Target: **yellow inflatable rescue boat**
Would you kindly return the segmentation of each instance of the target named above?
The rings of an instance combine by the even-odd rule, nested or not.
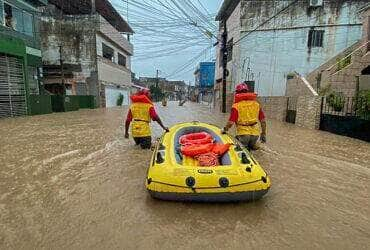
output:
[[[178,124],[170,128],[170,132],[164,134],[158,143],[154,151],[151,164],[148,170],[146,185],[147,189],[152,197],[164,200],[185,201],[208,202],[223,202],[252,201],[257,200],[267,193],[271,184],[270,178],[249,152],[244,148],[233,138],[227,134],[221,134],[220,128],[208,124],[196,122]],[[231,144],[229,151],[220,158],[219,165],[211,167],[203,167],[193,158],[184,156],[181,150],[180,137],[193,133],[199,133],[205,132],[211,135],[216,143]]]

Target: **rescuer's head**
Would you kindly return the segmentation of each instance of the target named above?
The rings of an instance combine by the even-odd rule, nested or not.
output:
[[[243,83],[241,83],[237,85],[235,89],[235,91],[237,94],[242,93],[247,93],[249,92],[249,88],[248,88],[247,84]]]

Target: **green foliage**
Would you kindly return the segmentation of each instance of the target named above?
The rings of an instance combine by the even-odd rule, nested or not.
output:
[[[370,119],[370,90],[365,90],[359,92],[356,103],[356,111],[359,116],[364,119]]]
[[[337,60],[337,70],[335,71],[339,71],[343,69],[349,65],[350,65],[352,61],[352,58],[353,57],[349,56],[343,59]]]
[[[153,85],[154,86],[150,86],[150,90],[152,98],[155,102],[161,101],[164,96],[164,92],[163,94],[162,89]]]
[[[286,79],[293,79],[294,78],[296,74],[293,72],[289,72],[291,73],[288,73],[286,77],[288,78]]]
[[[345,99],[343,95],[344,94],[332,92],[327,96],[326,101],[336,112],[340,112],[343,110],[345,103]]]
[[[124,97],[122,93],[120,93],[117,99],[117,103],[116,101],[117,106],[122,106],[124,99]]]

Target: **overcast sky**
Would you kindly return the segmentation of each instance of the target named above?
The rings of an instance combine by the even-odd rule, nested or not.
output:
[[[149,11],[150,6],[162,11],[169,16],[172,11],[177,11],[184,18],[177,18],[177,20],[183,19],[185,21],[187,20],[183,13],[177,9],[175,5],[169,5],[167,9],[159,4],[162,3],[167,6],[172,0],[143,0],[139,1],[129,0],[128,16],[128,20],[130,24],[135,31],[134,38],[130,41],[134,44],[135,50],[135,55],[132,59],[132,71],[138,76],[155,76],[157,68],[160,72],[160,77],[166,77],[172,80],[184,80],[187,82],[194,82],[194,77],[193,73],[196,66],[199,61],[209,61],[215,58],[215,53],[214,49],[209,49],[216,40],[210,40],[202,33],[200,28],[189,25],[182,27],[176,26],[170,27],[169,23],[173,24],[172,16],[167,18],[152,11]],[[213,16],[208,20],[212,20],[222,4],[222,0],[190,0],[204,15]],[[123,17],[127,20],[127,0],[110,0]],[[213,21],[213,33],[217,33],[217,23]],[[171,38],[162,37],[162,31],[164,35],[171,33]],[[182,38],[185,36],[191,36],[193,40]],[[208,25],[206,30],[211,30],[212,24]],[[183,4],[182,0],[176,0],[179,4]],[[196,22],[205,26],[205,25],[195,19]],[[196,16],[195,11],[190,16]],[[170,39],[170,43],[166,42]],[[143,6],[139,5],[140,2]]]

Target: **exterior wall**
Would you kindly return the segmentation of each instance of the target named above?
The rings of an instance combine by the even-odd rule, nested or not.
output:
[[[319,129],[320,119],[321,97],[305,96],[301,96],[297,98],[296,112],[297,110],[296,121],[296,125],[310,129]],[[287,113],[288,101],[288,97],[261,97],[258,99],[266,115],[266,119],[273,119],[285,122]]]
[[[360,82],[359,86],[359,90],[361,91],[366,90],[370,90],[370,75],[362,75],[361,77],[360,75],[359,84]]]
[[[320,121],[320,117],[322,97],[321,97],[300,96],[297,101],[296,126],[304,127],[310,129],[319,129]]]
[[[240,48],[241,55],[238,65],[243,65],[243,60],[250,57],[251,65],[251,69],[254,75],[261,75],[260,79],[257,78],[256,89],[260,96],[280,95],[284,95],[285,91],[286,75],[295,70],[305,76],[328,60],[356,42],[362,38],[362,22],[358,10],[365,5],[368,1],[357,1],[350,0],[346,1],[324,1],[324,8],[308,9],[308,1],[301,1],[289,8],[289,11],[279,14],[278,17],[264,25],[241,41]],[[243,0],[241,8],[242,37],[275,13],[291,3],[291,1],[251,1]],[[308,33],[311,28],[318,30],[324,30],[324,44],[322,48],[313,48],[309,49],[307,45]],[[240,73],[235,82],[243,80]]]
[[[286,97],[280,96],[282,97],[259,97],[258,100],[261,105],[264,112],[265,112],[266,118],[267,119],[272,119],[280,121],[285,121],[286,119],[287,110],[288,98]]]
[[[301,76],[296,73],[295,73],[286,78],[287,79],[286,96],[290,97],[307,96],[318,96],[317,90],[315,90],[311,83],[305,78]]]
[[[364,11],[362,14],[363,20],[363,40],[366,41],[370,41],[370,4]]]
[[[317,79],[320,78],[320,88],[322,89],[326,88],[330,91],[339,92],[346,96],[350,97],[354,97],[356,93],[358,78],[364,79],[361,75],[361,71],[370,65],[370,58],[369,49],[366,43],[362,41],[356,44],[344,52],[335,57],[327,63],[323,64],[314,71],[308,75],[308,80],[318,89],[317,83]],[[342,60],[347,57],[350,62],[347,66],[340,70],[338,61]],[[321,73],[321,77],[319,76]]]
[[[110,24],[101,16],[99,16],[99,26],[98,31],[104,36],[108,38],[119,47],[125,51],[125,54],[129,55],[133,55],[133,45],[120,33]]]
[[[45,69],[48,67],[55,67],[60,66],[61,57],[65,66],[65,73],[69,73],[73,75],[71,78],[65,77],[65,84],[77,84],[78,94],[83,95],[96,95],[98,106],[100,102],[99,96],[100,88],[98,81],[98,73],[96,49],[96,30],[97,16],[83,15],[81,16],[63,16],[62,20],[51,17],[43,17],[41,22],[42,34],[42,41],[41,43],[43,52],[42,57],[44,68],[44,84],[61,83],[61,75],[60,71],[55,75],[48,75]],[[60,55],[60,45],[62,53]]]
[[[98,78],[100,82],[104,84],[110,85],[123,86],[121,87],[127,86],[127,87],[131,86],[131,78],[130,71],[122,66],[119,65],[111,62],[108,60],[99,56],[98,59],[98,70],[99,76]]]
[[[119,47],[114,43],[103,37],[98,33],[96,37],[97,51],[98,61],[99,81],[103,81],[105,83],[130,86],[131,84],[131,69],[130,71],[131,63],[130,56],[123,49]],[[103,43],[115,50],[114,51],[114,58],[113,63],[107,59],[103,58],[102,47]],[[126,67],[122,66],[118,64],[118,52],[126,57]]]

